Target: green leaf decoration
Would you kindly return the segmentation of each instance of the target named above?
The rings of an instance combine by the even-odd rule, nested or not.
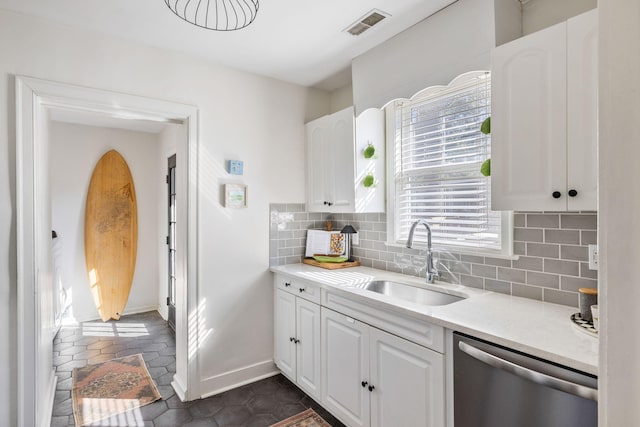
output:
[[[375,148],[370,142],[367,147],[365,149],[364,148],[363,155],[365,159],[369,159],[373,157],[375,153]]]
[[[483,176],[488,177],[491,175],[491,159],[489,158],[483,162],[481,166],[480,171]]]
[[[372,174],[368,174],[363,180],[363,185],[365,188],[369,188],[373,186],[375,181],[375,179],[373,175]]]
[[[491,117],[487,117],[483,122],[481,125],[480,131],[484,134],[490,134],[491,130]]]

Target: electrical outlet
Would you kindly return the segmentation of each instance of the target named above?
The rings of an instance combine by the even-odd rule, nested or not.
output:
[[[589,269],[594,270],[598,270],[599,262],[598,252],[598,248],[597,245],[590,245],[588,246],[589,256]]]

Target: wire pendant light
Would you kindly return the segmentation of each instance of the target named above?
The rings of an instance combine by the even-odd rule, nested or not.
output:
[[[259,6],[259,0],[165,0],[166,4],[172,12],[182,19],[192,24],[202,28],[219,31],[232,31],[244,28],[253,22],[256,17]]]

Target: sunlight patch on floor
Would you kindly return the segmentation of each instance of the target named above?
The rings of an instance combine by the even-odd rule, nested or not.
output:
[[[97,420],[102,420],[91,423],[92,426],[109,426],[113,427],[120,426],[144,426],[145,424],[139,406],[140,404],[138,399],[117,399],[95,398],[83,398],[82,408],[84,421]]]
[[[87,336],[123,337],[135,337],[148,336],[149,333],[144,323],[121,323],[109,322],[105,323],[101,322],[84,322],[82,325],[82,335]]]

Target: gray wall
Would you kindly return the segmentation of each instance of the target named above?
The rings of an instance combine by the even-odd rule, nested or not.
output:
[[[511,295],[578,307],[578,287],[597,287],[597,271],[588,270],[588,245],[596,243],[597,216],[594,212],[550,213],[523,213],[515,213],[514,250],[519,257],[518,261],[445,252],[438,253],[442,263],[450,272],[443,271],[442,280]],[[353,225],[359,232],[359,245],[353,248],[353,255],[365,266],[416,276],[425,276],[425,256],[422,250],[386,245],[386,214],[334,214],[305,212],[305,204],[270,204],[270,265],[297,263],[303,260],[306,241],[306,230],[310,228],[324,228],[326,220],[334,220],[334,229],[339,229],[347,223]]]

